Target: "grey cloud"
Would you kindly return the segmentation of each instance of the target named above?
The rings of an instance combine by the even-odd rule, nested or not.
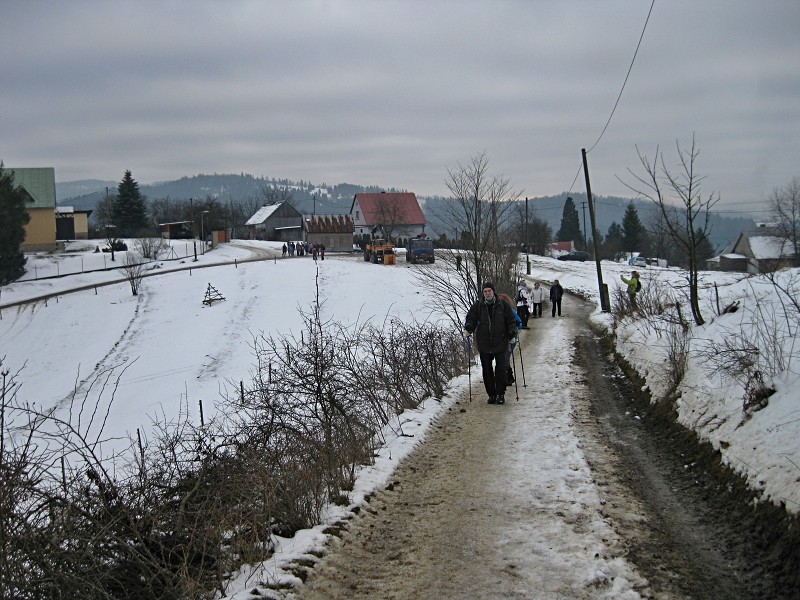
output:
[[[624,0],[559,2],[271,2],[77,2],[13,2],[0,20],[0,51],[16,58],[7,64],[0,89],[0,156],[8,165],[53,165],[58,181],[88,177],[115,179],[128,167],[142,183],[204,172],[237,172],[334,182],[338,179],[409,189],[420,194],[443,194],[447,167],[486,149],[492,165],[531,195],[557,194],[571,186],[583,147],[590,147],[600,133],[617,97],[650,3]],[[649,151],[658,144],[669,149],[695,132],[712,185],[733,200],[759,197],[797,174],[797,155],[785,143],[800,134],[797,111],[800,49],[796,34],[800,5],[796,1],[754,3],[743,0],[696,2],[657,2],[639,55],[612,123],[589,160],[598,194],[628,194],[616,178],[636,165],[636,144]],[[31,43],[29,32],[35,28],[37,43]]]

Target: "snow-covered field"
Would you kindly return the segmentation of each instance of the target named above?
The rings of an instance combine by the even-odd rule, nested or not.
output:
[[[39,279],[17,282],[0,290],[0,354],[5,369],[18,374],[20,398],[44,408],[64,406],[75,391],[89,396],[97,391],[91,384],[110,370],[120,375],[105,434],[120,438],[150,424],[152,418],[173,418],[183,411],[197,421],[200,401],[207,416],[220,396],[249,376],[254,364],[250,341],[259,334],[299,334],[302,321],[299,311],[312,305],[318,284],[325,316],[344,323],[380,321],[391,315],[406,320],[438,319],[404,260],[393,266],[371,265],[354,256],[330,256],[316,263],[309,257],[280,259],[279,244],[237,241],[201,255],[196,263],[187,248],[185,258],[157,264],[144,281],[140,295],[133,297],[126,281],[101,288],[98,284],[122,277],[117,271],[86,273],[105,258],[91,249],[65,257],[36,256],[29,264]],[[688,343],[689,359],[679,402],[679,419],[721,450],[724,459],[769,500],[784,503],[792,513],[800,509],[800,400],[794,322],[784,317],[772,285],[764,279],[709,272],[703,275],[702,309],[708,324],[692,328]],[[753,332],[753,323],[767,318],[766,330],[774,332],[784,358],[781,370],[764,379],[776,389],[764,408],[743,419],[741,383],[709,373],[708,366],[697,358],[697,352],[709,342],[719,343],[726,335]],[[361,473],[352,497],[355,502],[386,481],[395,465],[423,439],[426,427],[467,387],[466,375],[450,383],[449,395],[440,402],[426,402],[419,411],[403,413],[405,431],[416,437],[387,437],[389,452]],[[655,397],[666,392],[664,367],[670,347],[662,331],[639,320],[626,319],[616,325],[618,350],[642,373]],[[599,302],[595,263],[560,262],[549,258],[531,257],[530,286],[537,279],[547,284],[558,278],[566,290]],[[640,268],[646,288],[678,291],[685,286],[685,273],[677,269]],[[281,541],[279,559],[285,562],[319,542],[321,527]],[[602,262],[604,280],[612,290],[621,284],[620,275],[631,270],[627,265]],[[717,317],[713,283],[717,283],[721,307],[739,299],[739,311]],[[592,318],[606,327],[615,327],[612,318],[598,309]],[[10,308],[11,303],[54,294],[49,300]],[[210,286],[226,300],[204,305]],[[275,259],[245,263],[241,260],[274,251]],[[70,295],[59,293],[82,285],[90,288]],[[48,274],[77,273],[66,277],[40,279]],[[280,577],[279,563],[271,564],[272,577]],[[799,273],[795,270],[781,274],[785,281]],[[340,509],[332,508],[328,518],[338,518]],[[235,259],[236,264],[202,267]],[[566,314],[571,300],[563,300]]]

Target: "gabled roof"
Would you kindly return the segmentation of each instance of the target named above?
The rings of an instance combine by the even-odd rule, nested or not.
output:
[[[31,201],[26,203],[26,208],[56,208],[56,197],[54,168],[50,167],[32,168],[12,168],[4,167],[5,170],[14,172],[14,186],[23,188],[27,193]]]
[[[775,236],[765,235],[759,235],[755,236],[749,236],[749,243],[754,259],[776,259],[793,256],[794,252],[792,246],[787,239]]]
[[[767,260],[791,257],[795,254],[793,247],[789,240],[779,234],[775,230],[768,228],[760,228],[756,231],[742,232],[731,250],[726,249],[728,253],[747,254],[756,260]]]
[[[414,193],[361,193],[355,194],[351,210],[352,215],[356,201],[360,206],[366,225],[372,226],[383,224],[388,214],[392,214],[392,219],[396,225],[412,224],[417,225],[426,224],[426,220]]]
[[[271,205],[263,206],[257,210],[255,214],[244,224],[246,225],[259,225],[264,223],[282,204],[282,203]]]
[[[306,215],[304,219],[307,233],[347,233],[352,234],[354,231],[354,225],[353,221],[349,215],[314,215],[310,216]]]

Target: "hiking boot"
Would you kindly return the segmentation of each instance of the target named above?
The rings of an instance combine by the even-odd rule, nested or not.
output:
[[[496,402],[496,397],[494,396],[489,396],[488,400],[488,404],[495,404]]]
[[[505,401],[504,394],[501,394],[497,396],[496,400],[496,404],[501,405],[505,403]]]

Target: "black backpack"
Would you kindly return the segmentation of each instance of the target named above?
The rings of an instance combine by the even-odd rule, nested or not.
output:
[[[637,278],[636,283],[636,290],[637,292],[641,290],[642,286],[641,282],[639,278]]]

